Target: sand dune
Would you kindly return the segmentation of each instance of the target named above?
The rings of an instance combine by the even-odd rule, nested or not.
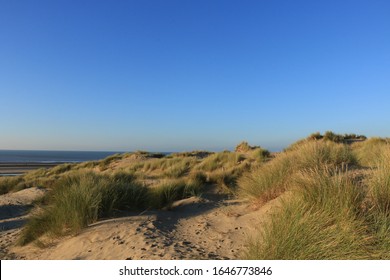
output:
[[[27,216],[26,212],[20,211],[17,217],[2,216],[2,224],[11,219],[16,219],[13,227],[5,228],[1,231],[0,239],[2,251],[2,258],[25,259],[137,259],[240,259],[245,249],[244,245],[247,238],[253,234],[267,218],[267,213],[274,207],[278,206],[278,200],[272,201],[259,209],[255,210],[242,200],[231,200],[222,195],[214,193],[205,193],[202,198],[194,197],[175,202],[170,209],[155,211],[149,211],[142,213],[123,213],[122,217],[105,220],[91,225],[77,235],[52,241],[49,247],[42,249],[33,244],[23,247],[19,247],[14,244],[20,232],[20,228]],[[30,189],[19,192],[2,196],[0,201],[3,208],[8,205],[19,206],[27,206],[34,199],[43,193],[39,189]],[[16,220],[23,221],[17,224]]]

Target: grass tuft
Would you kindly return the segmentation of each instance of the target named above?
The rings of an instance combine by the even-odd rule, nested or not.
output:
[[[116,210],[133,210],[143,208],[147,200],[147,192],[146,188],[136,183],[132,178],[131,180],[123,174],[117,174],[112,176],[78,172],[64,177],[57,182],[47,200],[49,204],[41,210],[39,214],[31,218],[24,229],[20,241],[21,246],[27,244],[45,234],[56,236],[78,233],[85,226],[98,220],[98,218],[111,215]]]
[[[243,176],[239,181],[240,193],[244,196],[251,198],[253,200],[259,200],[265,202],[276,197],[292,186],[291,181],[294,174],[301,170],[309,168],[314,168],[321,169],[329,167],[341,167],[345,165],[351,165],[356,163],[356,159],[353,154],[349,146],[341,144],[337,144],[332,142],[306,142],[286,152],[279,154],[276,158],[269,162],[260,166],[257,170]]]
[[[178,200],[200,194],[203,186],[195,181],[186,183],[184,179],[175,179],[173,180],[167,180],[160,183],[152,188],[150,194],[150,198],[149,203],[151,207],[155,208],[160,209],[164,207],[170,207],[173,202]]]

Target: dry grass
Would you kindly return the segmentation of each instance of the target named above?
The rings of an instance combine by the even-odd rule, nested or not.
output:
[[[301,173],[299,179],[295,180],[295,189],[291,200],[285,201],[282,207],[272,215],[268,224],[264,227],[259,236],[249,241],[249,249],[245,257],[249,259],[364,259],[372,257],[372,239],[367,233],[367,227],[362,219],[360,211],[365,195],[365,191],[354,185],[348,177],[348,173],[314,169]]]
[[[292,178],[295,173],[306,168],[315,168],[322,169],[330,166],[333,167],[355,164],[356,160],[348,146],[342,144],[338,144],[330,142],[313,141],[303,143],[290,150],[280,154],[273,160],[261,166],[256,170],[243,176],[239,181],[240,192],[244,197],[248,197],[253,200],[260,200],[265,202],[278,196],[290,187]]]
[[[371,138],[365,141],[353,144],[352,147],[357,158],[359,162],[362,166],[373,167],[377,166],[381,162],[378,162],[383,154],[390,149],[390,143],[389,139],[379,138]]]

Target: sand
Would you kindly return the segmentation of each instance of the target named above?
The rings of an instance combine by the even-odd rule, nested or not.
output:
[[[10,248],[13,247],[20,233],[22,227],[26,222],[32,208],[32,202],[45,194],[45,190],[40,188],[29,188],[15,193],[11,193],[0,196],[0,259],[19,259],[20,257],[10,252]]]
[[[113,260],[138,259],[152,260],[161,259],[242,259],[247,238],[255,235],[269,217],[268,213],[280,205],[280,198],[269,202],[258,210],[243,200],[233,200],[217,193],[204,194],[203,197],[193,197],[175,202],[170,209],[140,213],[123,213],[122,217],[100,221],[89,226],[77,235],[55,240],[46,248],[42,249],[33,244],[22,247],[14,245],[28,214],[29,204],[44,192],[38,189],[28,189],[16,193],[0,196],[1,213],[1,221],[0,244],[2,259],[57,259],[74,260],[78,259],[101,260],[109,259]]]

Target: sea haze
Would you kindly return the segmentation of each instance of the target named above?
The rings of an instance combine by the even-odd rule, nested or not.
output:
[[[0,162],[18,163],[25,162],[48,163],[52,163],[79,162],[95,160],[99,160],[119,152],[97,151],[54,151],[24,150],[0,150]]]

